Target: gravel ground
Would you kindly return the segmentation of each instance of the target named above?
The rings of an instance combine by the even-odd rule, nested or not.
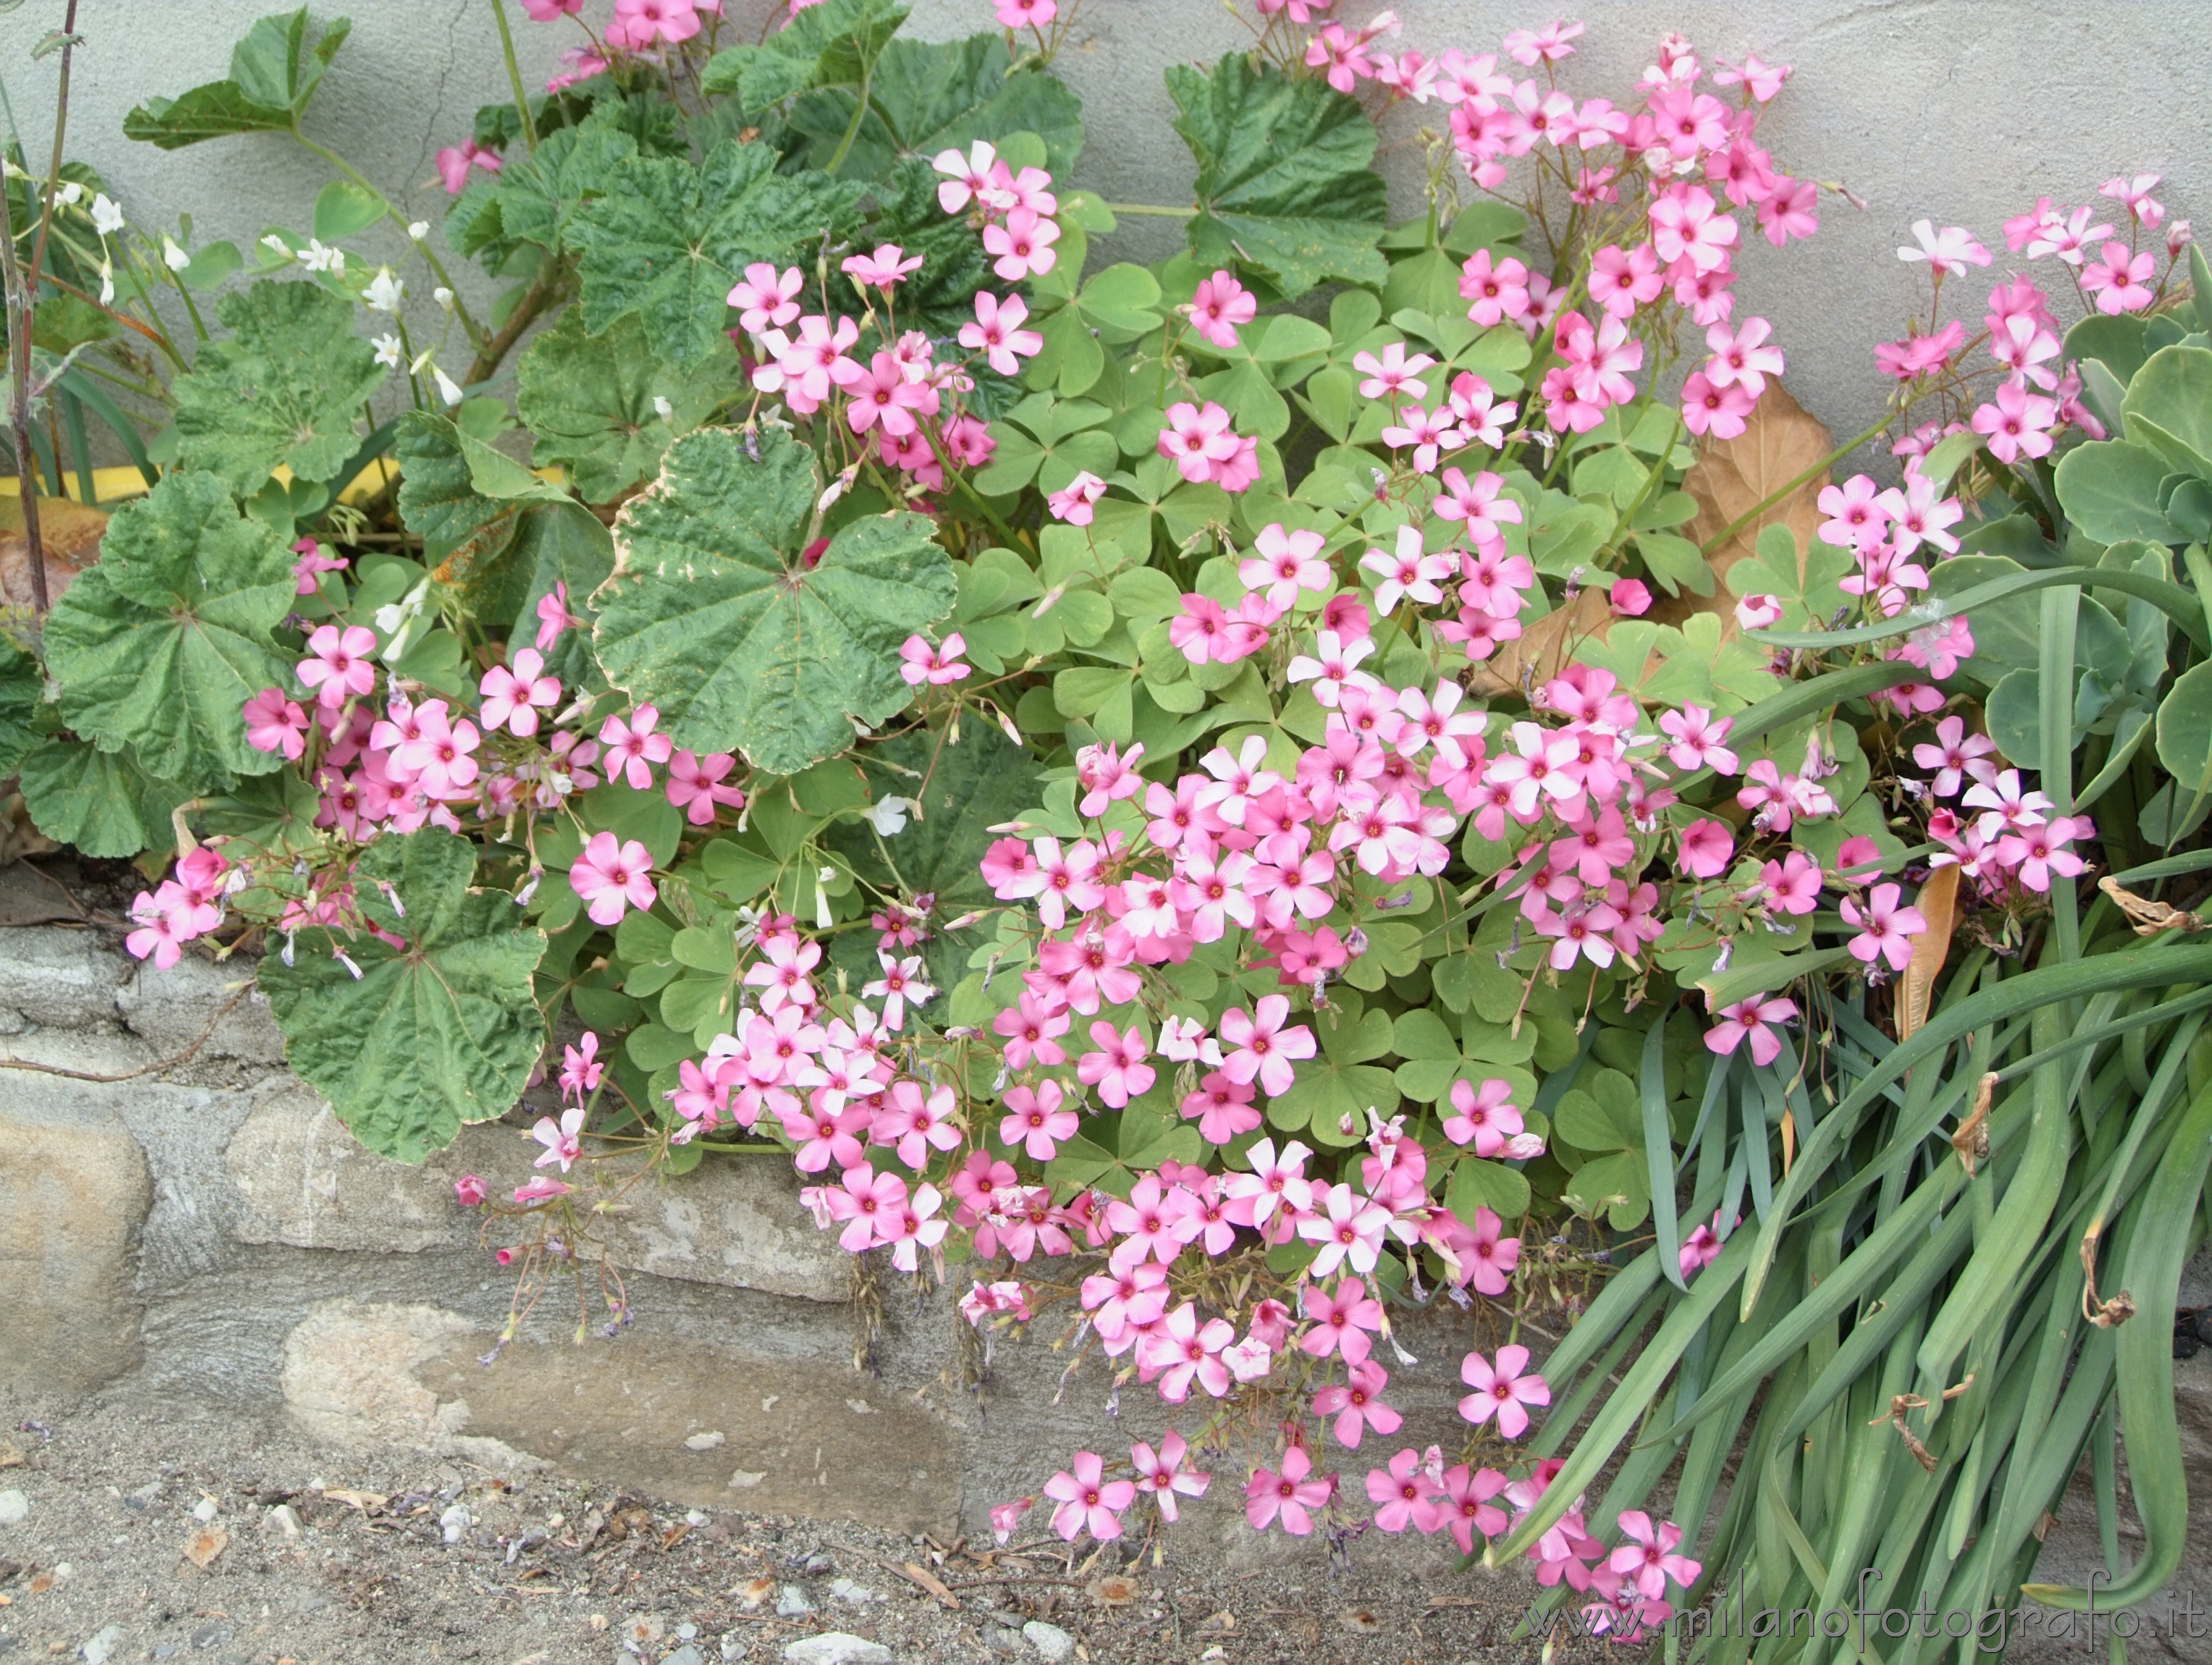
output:
[[[93,1665],[174,1659],[186,1665],[376,1665],[482,1659],[495,1665],[704,1665],[735,1660],[838,1665],[1067,1659],[1088,1665],[1168,1662],[1533,1662],[1537,1649],[1504,1638],[1521,1594],[1482,1595],[1483,1578],[1412,1573],[1370,1547],[1335,1574],[1311,1553],[1234,1569],[1171,1540],[1164,1565],[1120,1545],[1093,1559],[1026,1531],[1011,1552],[783,1517],[690,1511],[544,1474],[504,1475],[414,1453],[346,1461],[307,1444],[286,1423],[205,1408],[110,1398],[70,1409],[0,1408],[0,1658],[9,1664],[61,1656]],[[875,1646],[819,1643],[787,1656],[787,1647],[830,1632]]]

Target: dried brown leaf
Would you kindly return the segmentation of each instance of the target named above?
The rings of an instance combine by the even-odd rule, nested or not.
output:
[[[325,1499],[359,1509],[364,1513],[382,1510],[388,1501],[388,1495],[349,1489],[325,1489],[322,1494]]]
[[[1122,1573],[1102,1573],[1090,1582],[1086,1590],[1094,1601],[1101,1606],[1121,1607],[1133,1604],[1140,1595],[1140,1587],[1136,1580]]]
[[[910,1581],[940,1601],[947,1608],[958,1609],[962,1603],[944,1582],[915,1562],[908,1561],[892,1569],[900,1572]],[[884,1563],[888,1567],[893,1564]]]
[[[41,541],[50,601],[58,601],[76,576],[97,559],[99,545],[109,517],[104,511],[82,506],[70,499],[40,497],[39,501]],[[28,607],[33,600],[29,561],[20,498],[0,495],[0,602]]]
[[[1522,694],[1557,676],[1570,661],[1576,648],[1587,638],[1602,639],[1613,617],[1604,589],[1594,587],[1583,590],[1571,605],[1559,608],[1532,623],[1520,638],[1501,645],[1491,658],[1470,665],[1466,679],[1470,690],[1478,695]]]
[[[183,1551],[184,1557],[202,1569],[208,1567],[226,1549],[228,1541],[228,1532],[220,1524],[208,1526],[193,1535],[186,1543]]]
[[[1698,500],[1698,512],[1680,531],[1702,547],[1768,497],[1825,461],[1834,447],[1826,427],[1804,410],[1778,379],[1770,378],[1741,434],[1732,439],[1710,440],[1686,474],[1681,487]],[[1817,493],[1830,481],[1826,470],[1821,469],[1740,527],[1707,556],[1708,565],[1724,586],[1728,572],[1738,560],[1754,553],[1759,534],[1767,524],[1789,526],[1802,549],[1820,523]],[[1721,613],[1731,626],[1735,596],[1717,588],[1713,596],[1699,599],[1680,597],[1675,605],[1684,613],[1702,610]]]
[[[1934,869],[1914,902],[1927,928],[1913,940],[1911,958],[1898,981],[1894,1010],[1897,1039],[1901,1043],[1926,1022],[1935,983],[1945,962],[1955,923],[1959,867],[1954,863]]]

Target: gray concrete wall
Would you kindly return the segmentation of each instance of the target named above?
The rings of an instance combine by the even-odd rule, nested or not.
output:
[[[1576,91],[1622,101],[1661,31],[1679,28],[1710,57],[1753,51],[1798,70],[1763,130],[1781,163],[1801,176],[1844,182],[1869,203],[1863,214],[1826,197],[1819,237],[1778,255],[1757,240],[1739,288],[1742,307],[1773,318],[1801,400],[1841,433],[1865,427],[1885,394],[1868,356],[1874,341],[1895,336],[1923,289],[1893,253],[1916,218],[1966,224],[1998,251],[2002,221],[2043,195],[2080,203],[2114,173],[2163,172],[2173,213],[2212,212],[2212,156],[2203,142],[2202,89],[2212,82],[2212,41],[2203,6],[2181,0],[1677,0],[1666,6],[1607,0],[1564,7],[1558,0],[1400,0],[1406,45],[1493,50],[1502,32],[1565,14],[1588,21],[1582,53],[1565,66]],[[136,220],[163,224],[188,211],[200,233],[248,241],[270,223],[304,227],[325,166],[282,137],[252,136],[167,154],[122,139],[119,121],[132,103],[225,74],[229,45],[269,0],[82,0],[71,152],[100,166]],[[487,0],[356,0],[354,33],[313,110],[312,130],[432,219],[444,200],[430,162],[434,149],[463,136],[475,106],[507,94]],[[1243,26],[1214,0],[1087,0],[1081,39],[1061,68],[1085,100],[1090,140],[1078,179],[1117,201],[1186,202],[1191,163],[1169,126],[1163,64],[1216,57],[1243,39]],[[0,71],[32,155],[44,156],[50,133],[52,61],[27,64],[27,47],[61,20],[65,0],[31,0],[0,20]],[[916,0],[913,28],[940,39],[989,25],[988,0]],[[532,87],[578,35],[567,22],[534,26],[510,5]],[[1171,224],[1139,221],[1109,252],[1151,258],[1170,245]],[[1415,208],[1418,154],[1402,144],[1386,159],[1404,212]],[[752,32],[781,0],[728,0],[733,23]],[[357,239],[368,258],[398,255],[396,232]],[[1370,0],[1345,0],[1346,14],[1365,17]]]

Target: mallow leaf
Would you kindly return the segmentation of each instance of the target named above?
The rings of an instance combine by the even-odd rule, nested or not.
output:
[[[794,15],[787,26],[757,44],[739,44],[716,53],[702,71],[702,89],[713,97],[736,93],[744,110],[757,116],[790,95],[811,88],[845,83],[856,85],[870,76],[895,32],[904,22],[909,9],[892,0],[821,0]]]
[[[312,45],[307,43],[308,12],[304,7],[290,13],[273,15],[258,19],[233,49],[229,78],[197,87],[174,99],[155,98],[130,112],[123,123],[126,136],[175,150],[208,139],[239,133],[289,130],[309,101],[324,73],[349,32],[349,20],[332,18]]]
[[[43,678],[38,662],[3,637],[0,637],[0,778],[14,774],[25,754],[37,742],[38,736],[31,723],[41,698]]]
[[[901,158],[929,160],[948,148],[965,151],[975,139],[998,141],[1014,132],[1034,132],[1045,142],[1048,170],[1060,179],[1073,165],[1084,140],[1081,100],[1058,77],[1035,70],[1009,73],[1003,37],[982,33],[951,43],[895,39],[884,50],[868,83],[868,106],[840,171],[852,178],[881,179]],[[816,84],[793,108],[787,129],[805,142],[793,148],[805,166],[825,167],[844,142],[860,93],[856,84]]]
[[[647,344],[653,354],[682,368],[697,365],[723,346],[727,293],[749,263],[784,260],[798,248],[842,236],[850,225],[861,189],[815,174],[779,175],[775,151],[766,144],[725,141],[698,166],[681,158],[632,158],[617,168],[609,193],[577,209],[568,225],[567,239],[580,251],[580,306],[586,329],[597,335],[622,317],[635,314],[643,323]]]
[[[222,481],[202,471],[167,474],[147,496],[118,508],[103,536],[100,560],[76,579],[48,615],[44,642],[48,671],[62,685],[62,715],[72,729],[110,753],[129,745],[191,793],[281,766],[282,758],[249,747],[240,711],[245,702],[264,687],[292,687],[292,662],[276,650],[271,633],[294,604],[293,558],[273,528],[240,513]]]
[[[471,183],[447,209],[445,231],[449,243],[466,257],[483,256],[486,266],[496,271],[520,244],[551,250],[558,247],[571,217],[584,203],[608,192],[622,164],[638,154],[637,140],[623,124],[626,106],[612,101],[602,104],[578,124],[544,136],[534,154],[511,154],[499,173]]]
[[[897,649],[908,635],[951,614],[957,580],[926,518],[903,512],[860,518],[842,527],[811,560],[806,541],[821,483],[811,452],[780,431],[709,428],[685,436],[668,450],[657,484],[626,506],[616,525],[616,572],[593,599],[600,609],[593,646],[608,680],[639,702],[655,704],[677,744],[702,753],[741,749],[759,769],[788,775],[851,744],[854,719],[874,725],[905,705],[912,693],[898,675]]]
[[[50,738],[31,748],[21,760],[19,784],[33,825],[47,837],[72,846],[82,856],[126,860],[151,847],[167,847],[173,841],[169,822],[173,810],[189,796],[173,784],[151,777],[129,748],[109,753],[84,742]]]
[[[646,348],[644,325],[634,318],[623,318],[596,336],[586,335],[580,318],[573,308],[535,339],[518,366],[517,409],[522,421],[536,436],[532,458],[538,465],[566,467],[576,492],[588,502],[606,502],[657,471],[661,454],[677,434],[697,427],[723,403],[740,396],[745,384],[734,352],[725,347],[689,370],[660,364]]]
[[[346,301],[311,282],[270,280],[224,297],[216,311],[233,338],[203,344],[191,372],[173,382],[179,460],[185,467],[216,472],[240,496],[252,495],[281,462],[300,480],[333,481],[356,454],[361,443],[354,430],[364,402],[386,378],[369,342],[354,333],[353,309]]]
[[[1200,212],[1188,227],[1191,247],[1202,263],[1237,263],[1267,278],[1285,296],[1299,294],[1332,279],[1380,287],[1389,270],[1376,244],[1387,227],[1387,192],[1370,165],[1376,144],[1375,128],[1358,101],[1312,78],[1293,79],[1273,67],[1232,52],[1207,71],[1181,64],[1169,66],[1166,82],[1179,112],[1174,124],[1199,164],[1194,190]]]
[[[368,934],[309,928],[296,934],[289,966],[274,952],[261,962],[258,980],[287,1039],[287,1062],[326,1099],[360,1143],[380,1155],[413,1163],[450,1143],[462,1123],[495,1118],[515,1103],[542,1051],[545,1026],[534,997],[532,974],[547,946],[544,933],[525,923],[511,894],[471,887],[476,849],[460,837],[435,828],[380,839],[360,858],[354,873],[355,894],[370,923],[404,940],[401,948]]]

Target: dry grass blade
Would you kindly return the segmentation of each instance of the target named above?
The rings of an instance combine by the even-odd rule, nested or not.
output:
[[[1956,922],[1959,867],[1954,863],[1933,869],[1914,903],[1925,922],[1925,929],[1912,940],[1911,955],[1897,984],[1894,1012],[1896,1038],[1900,1044],[1926,1023],[1936,981],[1944,965]]]

